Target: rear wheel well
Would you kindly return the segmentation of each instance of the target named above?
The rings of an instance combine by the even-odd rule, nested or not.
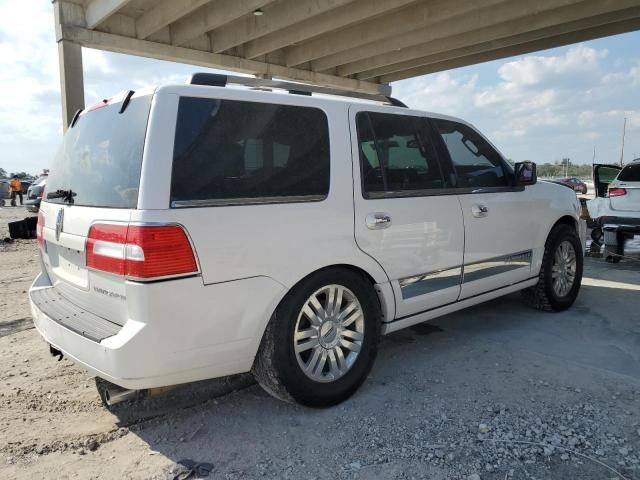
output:
[[[319,273],[320,272],[331,269],[346,269],[354,272],[364,277],[371,285],[373,287],[375,286],[376,282],[372,276],[368,272],[361,268],[350,264],[336,264],[323,267],[308,274],[297,282],[290,288],[292,289],[310,277]]]
[[[565,215],[556,221],[556,222],[551,229],[551,230],[558,225],[562,224],[567,225],[571,227],[575,230],[578,231],[577,224],[576,220],[572,217],[568,215]]]
[[[376,282],[372,276],[365,270],[359,267],[349,264],[336,264],[323,267],[310,273],[304,277],[299,280],[296,284],[291,287],[290,291],[297,287],[300,284],[312,276],[324,271],[332,269],[344,269],[349,270],[361,276],[368,282],[375,293],[378,300],[378,305],[381,312],[383,310],[382,301],[380,298],[380,292],[375,288]]]

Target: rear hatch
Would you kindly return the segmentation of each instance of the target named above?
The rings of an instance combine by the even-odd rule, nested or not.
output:
[[[614,181],[609,184],[608,193],[611,210],[619,212],[625,212],[624,216],[629,216],[640,217],[640,162],[634,162],[625,166]]]
[[[46,271],[55,289],[66,299],[85,310],[122,326],[127,319],[125,278],[87,268],[85,251],[89,230],[95,222],[125,224],[130,220],[132,211],[137,207],[144,144],[152,96],[147,95],[128,95],[118,99],[102,102],[81,114],[67,131],[52,164],[40,210],[41,238],[39,242]]]

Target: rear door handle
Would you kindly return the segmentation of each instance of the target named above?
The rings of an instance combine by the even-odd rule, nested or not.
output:
[[[487,217],[489,210],[485,205],[476,204],[471,207],[471,209],[472,215],[477,218]]]
[[[388,228],[392,222],[390,215],[388,213],[380,212],[375,212],[367,215],[365,220],[366,222],[367,228],[371,229],[371,230]]]

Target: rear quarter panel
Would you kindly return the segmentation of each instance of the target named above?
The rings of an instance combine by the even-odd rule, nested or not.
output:
[[[153,102],[142,169],[139,210],[133,212],[132,221],[157,222],[174,222],[183,225],[191,236],[206,285],[259,276],[268,276],[288,289],[312,272],[330,265],[349,264],[364,269],[380,284],[388,281],[383,269],[372,259],[357,248],[354,238],[353,221],[353,188],[347,102],[333,102],[294,95],[211,87],[185,86],[159,88]],[[323,110],[329,121],[331,164],[331,178],[329,196],[324,201],[314,202],[187,208],[169,208],[173,145],[178,101],[180,96],[216,98],[308,106]]]

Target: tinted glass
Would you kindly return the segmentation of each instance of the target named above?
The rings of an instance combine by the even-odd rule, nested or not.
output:
[[[419,190],[440,189],[445,187],[434,148],[427,133],[428,125],[425,119],[418,117],[368,112],[359,112],[356,118],[360,156],[363,193],[415,191]]]
[[[480,135],[473,129],[463,124],[447,120],[433,119],[434,124],[439,132],[447,148],[458,179],[458,187],[493,187],[508,186],[512,184],[512,172],[495,149]]]
[[[183,97],[179,104],[173,161],[171,201],[255,199],[259,198],[292,197],[324,197],[328,194],[330,162],[328,125],[326,116],[321,110],[312,108],[226,100],[191,98]]]
[[[624,167],[620,173],[617,179],[620,181],[631,182],[640,182],[640,161],[639,163],[629,164]]]
[[[74,205],[119,208],[136,208],[137,204],[143,149],[151,100],[151,96],[132,98],[124,113],[119,113],[122,104],[108,105],[88,112],[79,117],[74,127],[67,130],[62,143],[51,166],[46,192],[47,202],[64,203],[69,196],[60,192],[71,190]]]

